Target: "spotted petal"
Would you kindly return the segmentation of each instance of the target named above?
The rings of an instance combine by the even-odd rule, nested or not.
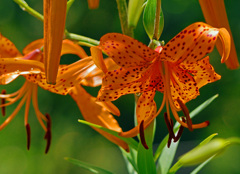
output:
[[[16,47],[10,40],[3,36],[2,35],[0,32],[0,58],[6,58],[17,57],[21,56],[21,54]]]
[[[215,81],[221,79],[221,76],[217,74],[214,70],[213,66],[211,65],[209,61],[209,57],[208,56],[203,59],[199,61],[194,64],[180,64],[180,66],[185,68],[186,69],[190,70],[192,75],[194,75],[194,78],[197,84],[197,87],[200,88],[208,83],[214,82]]]
[[[142,43],[128,36],[122,34],[116,33],[110,33],[101,37],[99,47],[110,57],[120,66],[125,67],[130,67],[146,65],[146,64],[151,62],[157,55],[159,54]]]
[[[49,91],[55,93],[63,95],[67,95],[72,88],[77,84],[80,84],[82,79],[85,77],[96,67],[93,62],[91,57],[87,57],[87,58],[82,59],[72,64],[68,65],[62,65],[59,69],[57,78],[56,83],[55,85],[49,84],[46,83],[46,77],[44,72],[41,72],[41,74],[27,75],[25,76],[27,80],[37,84],[44,89]]]
[[[161,60],[164,60],[172,62],[180,62],[185,61],[188,63],[192,63],[197,61],[203,58],[206,54],[210,53],[213,49],[220,32],[220,37],[225,49],[223,54],[222,61],[226,60],[228,58],[230,50],[230,38],[229,34],[224,30],[226,29],[220,29],[214,28],[206,24],[201,22],[197,22],[187,27],[178,34],[164,46],[163,51],[159,54],[161,54]]]

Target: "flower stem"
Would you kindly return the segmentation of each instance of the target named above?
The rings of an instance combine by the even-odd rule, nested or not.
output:
[[[94,46],[99,45],[99,41],[89,38],[84,36],[71,33],[69,33],[66,29],[65,32],[65,38],[67,39],[74,40],[78,41],[81,45],[90,46]]]
[[[157,0],[156,12],[155,17],[154,32],[153,39],[158,40],[159,38],[158,39],[159,35],[158,37],[159,27],[160,18],[161,6],[161,0]]]
[[[14,2],[18,4],[22,10],[27,12],[31,15],[35,17],[41,21],[45,20],[44,19],[43,15],[38,12],[32,8],[23,0],[14,0]]]
[[[127,8],[126,0],[116,0],[118,8],[119,16],[121,25],[122,33],[131,37],[133,37],[133,28],[128,26]]]

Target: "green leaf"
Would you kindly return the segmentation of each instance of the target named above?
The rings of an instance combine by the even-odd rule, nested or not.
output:
[[[77,165],[78,166],[86,169],[92,172],[92,173],[99,174],[113,174],[113,173],[106,170],[92,165],[78,160],[66,157],[65,156],[65,160],[66,160],[72,163],[73,164]]]
[[[134,149],[137,150],[138,148],[138,143],[132,138],[125,138],[118,135],[120,133],[106,128],[99,125],[94,124],[86,121],[84,120],[80,120],[79,118],[78,122],[79,122],[86,125],[95,127],[96,128],[100,129],[110,134],[111,134],[124,141],[130,146]]]
[[[72,5],[75,0],[68,0],[67,5],[67,13],[65,14],[68,14],[68,12]]]
[[[153,39],[154,31],[155,20],[156,12],[157,0],[148,0],[145,7],[143,15],[143,23],[145,30],[148,35],[150,39]],[[159,40],[159,38],[163,30],[164,24],[164,18],[162,10],[161,9],[160,16],[160,20],[159,25],[158,36],[157,36]]]
[[[148,144],[149,149],[145,149],[141,142],[140,144],[139,142],[138,153],[137,159],[138,169],[138,174],[156,174],[156,168],[155,163],[153,157],[153,148],[152,150],[153,134],[155,133],[153,133],[155,121],[154,121],[146,128],[144,132],[146,140],[147,146]]]
[[[136,160],[137,152],[136,150],[130,147],[130,149],[129,147],[130,152],[126,152],[124,149],[120,148],[121,151],[123,155],[125,162],[127,166],[128,172],[130,174],[134,174],[138,173],[138,170],[136,162],[137,162]]]
[[[172,142],[170,147],[168,148],[165,144],[165,146],[162,152],[158,163],[160,168],[161,174],[167,174],[175,156],[176,151],[179,143],[179,141],[175,143],[173,142]]]
[[[200,146],[202,146],[206,144],[210,141],[217,135],[219,134],[217,133],[215,133],[211,135],[202,141],[199,145]]]
[[[142,7],[144,3],[145,0],[129,0],[128,9],[128,26],[131,27],[135,28],[136,27],[141,14],[143,9]]]

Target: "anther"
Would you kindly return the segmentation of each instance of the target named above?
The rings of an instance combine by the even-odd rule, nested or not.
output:
[[[31,132],[30,125],[27,123],[25,127],[26,127],[27,137],[27,150],[31,149],[30,148],[31,138]]]
[[[6,110],[5,106],[2,106],[1,111],[3,116],[7,115],[6,114]],[[4,105],[5,103],[5,98],[2,98],[1,100],[1,104]],[[1,94],[5,95],[3,94],[6,94],[6,90],[4,88],[1,93]]]
[[[180,138],[183,132],[184,128],[185,127],[181,125],[178,131],[177,135],[174,139],[174,142],[177,142]],[[182,120],[185,124],[186,121],[182,116]]]
[[[167,113],[165,111],[164,115],[164,119],[169,133],[169,136],[167,146],[169,148],[171,144],[172,139],[176,138],[175,137],[173,130],[173,122],[171,118],[170,117],[170,121],[169,121]]]
[[[51,119],[49,114],[45,114],[45,115],[47,119],[47,130],[45,134],[44,139],[46,139],[47,143],[45,151],[45,153],[48,153],[50,147],[51,141]]]
[[[188,109],[184,103],[178,98],[177,99],[177,100],[185,116],[187,120],[188,129],[191,131],[193,131],[192,122],[191,118],[190,117]]]
[[[142,120],[140,124],[140,132],[139,130],[140,134],[140,138],[141,142],[145,149],[149,149],[149,148],[146,142],[144,132],[144,120]]]

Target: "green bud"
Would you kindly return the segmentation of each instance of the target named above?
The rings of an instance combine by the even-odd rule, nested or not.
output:
[[[215,139],[206,144],[201,146],[198,146],[192,150],[180,157],[179,161],[178,162],[184,166],[189,166],[198,164],[203,162],[214,155],[218,154],[223,151],[226,147],[230,145],[230,141],[222,139]]]
[[[157,0],[148,0],[145,7],[143,15],[143,22],[145,30],[148,35],[150,39],[153,39],[154,33],[154,29],[156,12]],[[158,40],[160,37],[163,30],[164,24],[164,19],[162,10],[161,8],[160,16],[160,20],[158,29],[157,38],[154,38]]]
[[[129,0],[128,9],[128,26],[131,27],[135,28],[136,27],[141,14],[143,9],[142,7],[144,3],[145,0]]]

